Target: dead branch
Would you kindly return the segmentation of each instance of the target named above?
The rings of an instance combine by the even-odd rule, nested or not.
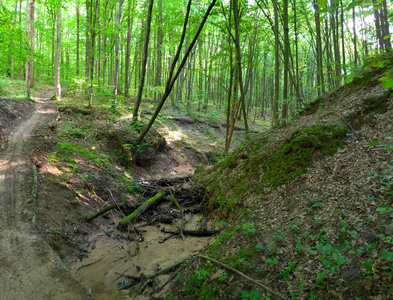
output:
[[[220,233],[220,230],[183,230],[183,234],[195,236],[201,236],[206,237],[211,236],[215,234]],[[171,234],[175,235],[179,235],[181,233],[177,231],[169,231],[164,229],[162,229],[162,232]]]
[[[156,194],[156,195],[145,202],[140,206],[132,213],[126,217],[119,221],[118,228],[120,227],[124,227],[127,223],[131,223],[137,219],[147,210],[154,204],[158,201],[162,199],[165,194],[165,191],[161,191]]]
[[[271,289],[267,286],[260,282],[254,279],[235,269],[223,263],[211,258],[205,256],[199,255],[196,256],[199,257],[205,260],[210,261],[215,264],[226,269],[231,271],[239,275],[249,281],[261,287],[267,291],[268,292],[280,299],[287,299],[287,298]]]
[[[170,190],[170,193],[173,200],[175,204],[180,211],[182,220],[180,230],[179,229],[180,235],[183,241],[185,241],[185,238],[183,234],[184,222],[184,216],[183,211],[180,206],[179,204],[173,195],[172,190]]]
[[[187,261],[188,260],[192,258],[190,257],[186,257],[186,258],[178,262],[159,271],[153,274],[146,276],[142,274],[136,281],[131,282],[124,285],[117,289],[120,290],[127,289],[136,285],[141,282],[143,282],[142,288],[146,283],[146,281],[150,280],[160,275],[165,274],[171,271]],[[123,276],[127,276],[129,275],[122,274]],[[115,274],[119,274],[120,276],[119,272]]]
[[[105,213],[115,208],[117,206],[115,205],[111,205],[107,206],[99,211],[87,217],[86,218],[87,221],[91,221],[96,218]]]

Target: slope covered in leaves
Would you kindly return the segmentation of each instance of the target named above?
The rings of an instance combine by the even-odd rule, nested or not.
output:
[[[227,264],[262,282],[289,298],[324,299],[385,299],[393,296],[393,227],[392,223],[393,181],[393,90],[383,88],[381,80],[393,66],[391,57],[370,60],[364,69],[355,74],[353,81],[334,92],[317,99],[285,127],[273,129],[246,143],[230,156],[217,165],[198,169],[195,178],[206,187],[209,195],[206,205],[220,223],[222,233],[216,242],[207,249],[206,254]],[[185,297],[195,294],[204,299],[252,299],[267,298],[267,293],[249,282],[236,280],[236,276],[203,261],[198,261],[184,275],[187,279],[178,293]]]

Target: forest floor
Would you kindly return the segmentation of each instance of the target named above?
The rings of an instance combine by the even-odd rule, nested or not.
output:
[[[88,292],[71,276],[50,246],[46,244],[37,231],[32,222],[34,215],[35,198],[32,194],[35,188],[33,170],[34,164],[31,153],[37,146],[32,130],[37,127],[47,123],[52,119],[55,112],[47,103],[46,92],[36,96],[37,103],[34,104],[28,101],[15,101],[8,99],[1,99],[1,145],[0,174],[0,205],[2,209],[0,217],[0,225],[2,229],[0,233],[0,264],[1,268],[0,277],[1,286],[0,291],[1,299],[86,299]]]
[[[181,224],[180,211],[173,202],[169,194],[164,197],[163,203],[148,212],[127,231],[118,231],[115,226],[122,217],[161,189],[173,191],[185,214],[185,230],[198,230],[204,222],[204,230],[212,228],[212,222],[206,218],[199,205],[204,197],[204,190],[188,181],[197,166],[213,163],[222,157],[225,129],[215,116],[207,120],[190,116],[184,116],[178,109],[166,108],[152,138],[152,143],[137,162],[127,162],[127,143],[130,135],[136,134],[135,129],[128,127],[129,117],[126,112],[120,115],[110,109],[88,110],[67,102],[50,101],[53,91],[48,88],[37,91],[33,96],[34,102],[0,97],[1,143],[0,188],[1,202],[4,209],[1,219],[2,229],[0,251],[0,265],[7,271],[1,273],[2,293],[8,299],[28,299],[32,294],[41,299],[121,299],[126,298],[151,299],[151,291],[129,290],[118,291],[119,283],[124,284],[127,279],[119,273],[137,277],[152,274],[173,264],[197,251],[201,251],[213,241],[213,237],[189,237],[184,241],[163,231],[177,231]],[[163,274],[154,280],[155,297],[164,297],[168,292],[167,283],[174,279],[171,274]],[[116,203],[119,212],[108,213],[90,222],[85,222],[85,217],[112,203]],[[241,126],[235,129],[233,149],[244,140],[244,131]],[[264,130],[269,125],[253,124],[252,130]],[[150,109],[146,108],[141,114],[149,117]],[[155,141],[164,140],[163,145],[156,147]]]

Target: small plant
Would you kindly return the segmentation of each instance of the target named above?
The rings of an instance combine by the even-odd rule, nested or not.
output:
[[[242,300],[256,300],[261,299],[262,295],[263,294],[259,291],[254,289],[249,292],[243,291],[241,292]]]
[[[252,223],[247,223],[249,224],[244,224],[242,227],[243,231],[244,230],[243,234],[249,236],[253,234],[254,232],[255,234],[256,229],[254,228],[254,224]]]
[[[58,250],[60,249],[61,239],[61,228],[53,228],[52,231],[52,245],[53,249]]]

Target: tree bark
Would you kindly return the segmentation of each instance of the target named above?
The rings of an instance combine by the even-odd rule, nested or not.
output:
[[[55,77],[56,95],[56,99],[59,100],[61,99],[61,95],[60,74],[60,66],[61,46],[61,7],[58,8],[57,17],[57,32],[56,53],[56,58]]]
[[[150,32],[152,13],[154,0],[149,0],[149,4],[146,23],[146,26],[144,42],[144,46],[142,62],[140,79],[139,83],[137,96],[133,112],[132,123],[135,123],[138,119],[138,115],[139,109],[141,102],[143,89],[145,80],[146,68],[147,61],[148,55],[148,48],[149,44]]]
[[[277,0],[274,0],[273,4],[274,6],[274,19],[275,47],[275,84],[273,106],[273,125],[275,126],[279,125],[278,110],[279,87],[279,48],[278,17]]]

